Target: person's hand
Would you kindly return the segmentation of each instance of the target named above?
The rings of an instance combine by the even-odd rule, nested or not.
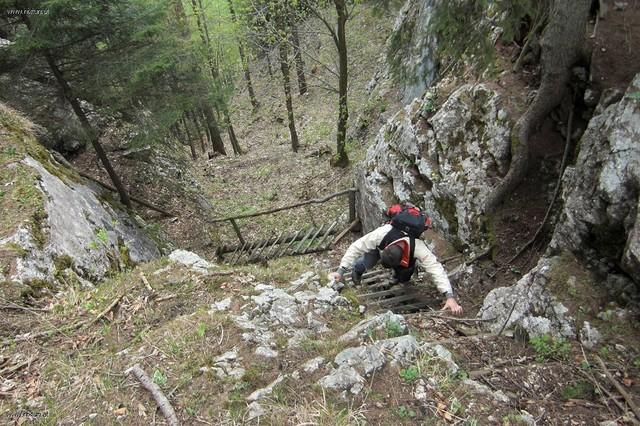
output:
[[[445,310],[449,310],[455,315],[460,315],[464,312],[463,311],[462,307],[458,304],[455,298],[451,297],[452,298],[447,298],[447,299],[442,309],[443,311]]]
[[[329,273],[327,277],[328,277],[329,281],[342,281],[343,277],[340,273],[336,272],[332,272],[330,273]]]

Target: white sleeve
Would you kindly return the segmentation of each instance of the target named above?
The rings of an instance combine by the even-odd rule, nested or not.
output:
[[[351,244],[344,255],[340,263],[341,268],[351,268],[356,259],[364,254],[377,248],[378,246],[386,235],[391,229],[391,225],[384,225],[363,236]]]
[[[429,274],[441,293],[453,293],[451,285],[446,272],[443,266],[426,246],[422,240],[416,239],[416,245],[414,255],[417,263]]]

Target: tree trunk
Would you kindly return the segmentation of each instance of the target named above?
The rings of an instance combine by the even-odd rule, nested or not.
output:
[[[223,115],[227,129],[227,131],[234,154],[239,155],[244,154],[240,146],[236,137],[235,132],[231,123],[230,119],[229,112],[225,106],[223,106]]]
[[[241,62],[243,69],[244,77],[247,87],[250,99],[254,112],[258,110],[259,104],[256,98],[252,83],[251,76],[249,68],[248,58],[245,54],[243,41],[237,36],[238,48]],[[232,19],[233,22],[237,24],[237,20],[232,0],[228,0],[229,8]]]
[[[253,109],[254,112],[258,110],[259,106],[259,102],[257,101],[255,93],[253,87],[249,66],[248,59],[245,54],[244,51],[243,43],[239,41],[238,44],[239,52],[243,69],[244,77]]]
[[[206,117],[207,126],[211,136],[212,145],[214,152],[217,152],[223,155],[226,155],[226,153],[222,139],[219,131],[219,127],[215,118],[212,106],[207,104],[204,108],[204,112]]]
[[[180,134],[179,130],[176,125],[175,123],[168,127],[176,140],[180,141],[182,140],[182,136]]]
[[[195,143],[192,137],[188,128],[188,124],[186,119],[182,118],[181,121],[185,130],[185,134],[187,135],[187,140],[190,147],[191,153],[193,160],[197,160],[197,155],[195,147]]]
[[[339,110],[337,130],[337,150],[336,157],[333,164],[339,167],[345,167],[350,163],[345,149],[346,133],[348,114],[347,96],[348,86],[347,48],[346,37],[346,27],[347,13],[345,0],[334,0],[336,11],[338,16],[337,25],[337,48],[339,56]]]
[[[98,139],[98,134],[92,127],[87,118],[85,113],[82,109],[78,100],[73,94],[68,83],[49,52],[45,50],[44,56],[58,83],[61,87],[62,91],[64,97],[70,104],[92,144],[98,157],[109,176],[120,197],[120,201],[129,208],[133,208],[127,191],[115,170],[113,168],[103,148]]]
[[[305,77],[304,72],[304,62],[301,54],[299,37],[297,28],[294,22],[290,24],[291,29],[292,41],[294,48],[294,58],[296,66],[297,77],[298,81],[299,93],[300,95],[304,95],[307,91],[307,86]]]
[[[270,58],[270,53],[267,49],[266,55],[266,59],[267,63],[268,71],[270,78],[273,78],[273,73],[272,66]]]
[[[542,49],[542,73],[540,86],[533,102],[524,114],[520,117],[513,130],[511,147],[512,151],[512,159],[508,173],[494,189],[485,203],[484,210],[488,213],[493,212],[520,183],[526,174],[529,164],[531,136],[549,113],[561,102],[567,91],[571,68],[578,59],[581,53],[590,4],[588,0],[555,0],[551,8],[548,25],[541,41]]]
[[[291,93],[289,74],[289,68],[286,41],[282,41],[279,45],[280,64],[285,95],[286,101],[286,105],[288,116],[288,122],[291,139],[291,144],[293,152],[297,152],[299,148],[299,143],[295,125]]]
[[[199,120],[198,119],[198,114],[192,110],[187,113],[190,119],[194,124],[196,130],[202,153],[206,153],[205,143],[206,133],[204,132]]]
[[[208,144],[209,143],[213,143],[213,139],[210,130],[209,132],[209,128],[206,124],[206,115],[203,110],[203,109],[199,107],[197,111],[198,113],[199,118],[201,121],[206,134]]]
[[[208,63],[213,81],[216,86],[221,83],[219,71],[214,60],[210,47],[210,41],[208,28],[204,14],[202,12],[202,0],[192,0],[192,5],[200,35],[202,41],[206,48]],[[226,105],[226,101],[222,100],[223,116],[234,152],[234,153],[238,154],[242,153],[234,131]]]

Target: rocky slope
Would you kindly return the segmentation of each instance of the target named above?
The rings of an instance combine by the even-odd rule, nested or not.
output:
[[[3,255],[2,278],[11,289],[14,285],[24,291],[29,287],[45,287],[60,285],[64,280],[79,281],[85,285],[97,282],[109,274],[123,269],[130,265],[151,260],[160,254],[156,245],[141,229],[142,224],[114,203],[109,202],[110,195],[103,189],[85,182],[72,171],[60,164],[38,143],[34,130],[35,126],[7,107],[0,105],[0,130],[2,134],[3,185],[8,191],[2,193],[3,210],[14,216],[11,223],[4,223],[0,244]]]

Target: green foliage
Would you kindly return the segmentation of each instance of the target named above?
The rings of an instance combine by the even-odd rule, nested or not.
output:
[[[640,92],[633,92],[628,95],[629,98],[636,100],[640,100]]]
[[[197,334],[200,338],[204,338],[206,333],[206,324],[204,323],[199,323],[198,326],[197,330]]]
[[[397,413],[399,417],[404,419],[411,418],[415,418],[417,415],[415,411],[409,407],[405,406],[406,405],[402,405],[398,407],[397,412]]]
[[[491,36],[494,26],[498,25],[502,30],[502,41],[509,42],[520,40],[526,35],[521,30],[529,31],[532,25],[543,19],[549,6],[547,1],[523,0],[500,0],[496,1],[482,0],[455,0],[447,2],[440,2],[435,5],[429,25],[429,32],[435,34],[438,41],[438,54],[440,58],[448,58],[455,66],[460,66],[465,62],[469,64],[479,73],[490,67],[496,57]]]
[[[640,356],[635,358],[634,359],[632,364],[634,368],[639,369],[640,369]]]
[[[390,320],[385,323],[385,330],[387,338],[391,338],[398,337],[402,335],[403,335],[403,329],[400,323],[396,321]]]
[[[417,366],[411,366],[409,367],[401,370],[399,374],[402,379],[406,382],[410,383],[416,381],[420,376],[420,372]]]
[[[153,382],[159,386],[162,387],[167,384],[167,376],[160,370],[156,369],[153,374],[152,379]]]
[[[96,238],[101,242],[104,244],[105,244],[108,242],[109,238],[106,229],[102,228],[101,228],[96,231]]]
[[[586,381],[579,381],[577,382],[566,386],[562,388],[561,392],[561,396],[564,400],[575,399],[590,399],[594,395],[595,391],[594,387],[590,382]]]
[[[536,359],[540,362],[547,361],[553,359],[559,359],[563,360],[568,358],[571,348],[570,343],[565,340],[560,338],[556,339],[546,333],[545,335],[530,338],[530,343],[537,355]]]

